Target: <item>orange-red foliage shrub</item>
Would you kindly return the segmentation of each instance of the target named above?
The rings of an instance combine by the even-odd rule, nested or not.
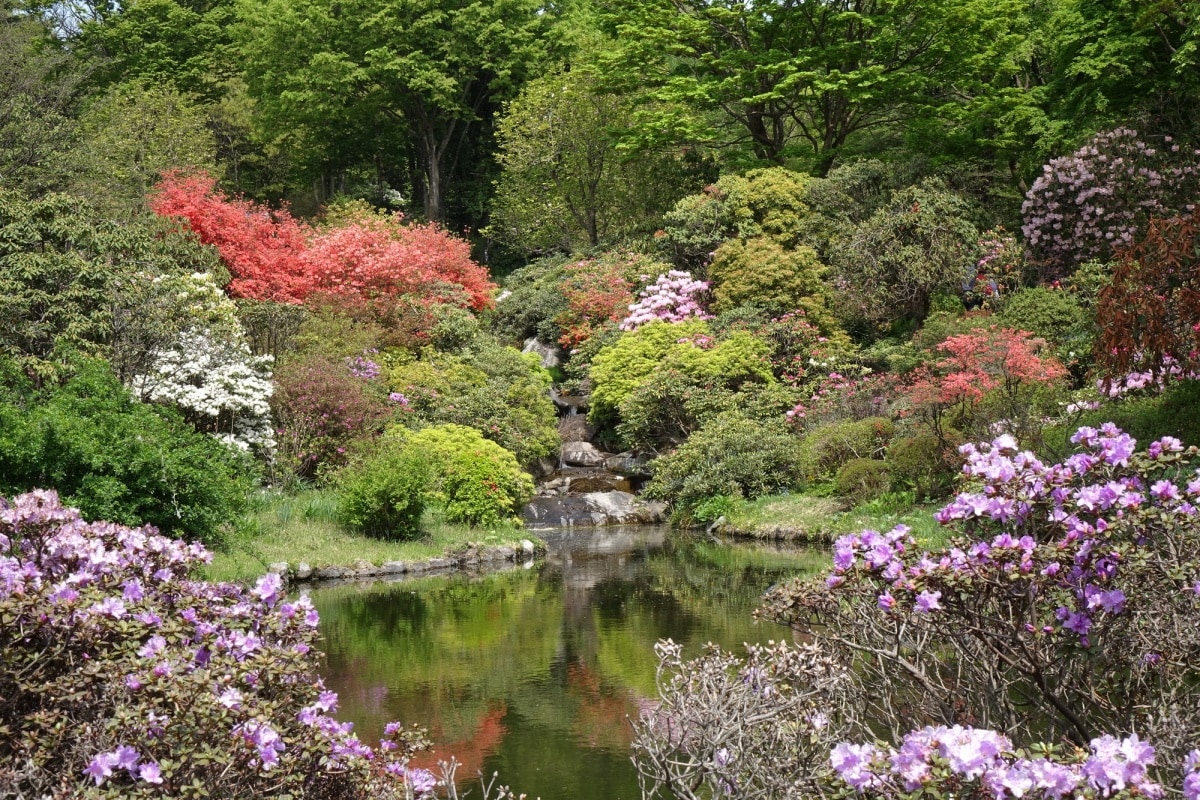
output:
[[[228,289],[231,296],[300,304],[317,294],[333,296],[351,306],[367,306],[384,313],[400,297],[416,298],[423,304],[452,303],[478,310],[488,305],[493,288],[485,269],[471,260],[469,244],[433,224],[403,225],[400,215],[387,216],[364,212],[349,214],[330,227],[318,228],[295,219],[285,210],[271,210],[247,200],[229,198],[217,189],[213,177],[202,174],[189,176],[168,175],[159,185],[151,206],[158,215],[183,219],[205,244],[213,245],[233,277]]]

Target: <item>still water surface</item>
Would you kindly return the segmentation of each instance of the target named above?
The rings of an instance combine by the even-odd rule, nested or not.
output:
[[[476,773],[499,771],[503,783],[542,800],[634,800],[640,796],[629,756],[630,718],[656,697],[654,642],[670,637],[696,655],[706,641],[729,647],[788,636],[786,629],[752,620],[751,613],[764,589],[788,576],[821,568],[829,556],[819,551],[746,544],[723,545],[668,537],[665,530],[643,527],[542,534],[551,552],[535,566],[484,576],[433,577],[315,589],[311,596],[319,611],[327,660],[326,681],[341,697],[340,719],[353,721],[363,741],[376,741],[388,720],[426,724],[442,758],[454,755],[461,763],[459,778],[477,783]]]

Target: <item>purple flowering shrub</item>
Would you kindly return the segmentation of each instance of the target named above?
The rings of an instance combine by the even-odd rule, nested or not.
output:
[[[878,798],[912,797],[934,786],[957,797],[1001,800],[1028,796],[1047,800],[1091,796],[1109,798],[1163,798],[1164,787],[1153,779],[1151,770],[1156,764],[1155,748],[1134,734],[1121,740],[1108,734],[1091,740],[1087,748],[1046,745],[1019,751],[1008,737],[991,730],[959,726],[929,726],[907,733],[899,748],[843,742],[831,752],[831,762],[840,779],[863,795]],[[1191,780],[1199,753],[1192,751],[1185,764],[1186,781]],[[1195,800],[1195,789],[1185,791],[1186,800]]]
[[[1200,577],[1200,531],[1195,503],[1200,495],[1197,451],[1168,436],[1139,451],[1133,438],[1111,425],[1079,429],[1071,439],[1080,449],[1060,464],[1047,465],[1007,435],[983,446],[965,445],[965,488],[936,517],[962,534],[947,550],[933,554],[919,550],[904,525],[884,534],[868,530],[837,540],[832,571],[822,582],[793,583],[768,596],[768,612],[781,621],[825,630],[866,686],[888,686],[869,701],[870,715],[889,720],[895,735],[928,722],[977,726],[1084,747],[1106,733],[1137,731],[1177,758],[1200,738]]]
[[[324,688],[315,670],[316,612],[306,598],[286,600],[279,576],[265,576],[251,589],[190,579],[189,572],[210,557],[203,547],[164,538],[152,529],[83,521],[76,510],[62,506],[54,492],[36,491],[0,501],[0,760],[0,797],[221,797],[404,798],[429,781],[427,773],[406,770],[407,757],[424,745],[419,731],[392,723],[376,749],[367,746],[333,717],[337,696]]]
[[[1006,434],[987,444],[965,446],[962,490],[936,517],[958,534],[943,551],[921,550],[904,525],[884,533],[868,530],[842,537],[835,544],[832,569],[822,578],[798,580],[772,589],[761,614],[782,621],[844,668],[843,681],[820,710],[838,742],[815,774],[818,781],[826,764],[834,775],[821,791],[778,791],[774,797],[860,793],[874,798],[959,797],[983,800],[1164,797],[1182,785],[1184,800],[1200,800],[1200,515],[1200,451],[1167,436],[1140,450],[1130,435],[1110,425],[1080,428],[1072,438],[1077,450],[1058,464],[1047,464]],[[727,708],[711,748],[727,747],[726,762],[762,758],[722,743],[763,716],[755,705]],[[675,691],[684,710],[665,704],[674,718],[697,714],[687,703],[712,704],[695,681]],[[801,717],[790,720],[802,739],[810,736]],[[883,734],[899,744],[891,747],[872,742]]]
[[[1149,146],[1133,129],[1119,128],[1098,134],[1073,154],[1051,160],[1027,193],[1022,209],[1024,221],[1022,230],[1045,282],[1071,273],[1076,265],[1093,258],[1110,258],[1115,248],[1127,247],[1152,216],[1171,216],[1196,199],[1198,171],[1191,161],[1200,151],[1182,154],[1180,145],[1165,137],[1162,147]]]

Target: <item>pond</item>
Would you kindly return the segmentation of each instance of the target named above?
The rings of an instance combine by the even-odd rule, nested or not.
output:
[[[750,615],[765,588],[800,571],[816,571],[829,562],[823,551],[755,544],[725,544],[671,537],[662,529],[641,527],[543,534],[550,552],[539,564],[483,576],[430,577],[313,589],[311,596],[319,611],[327,656],[326,681],[341,697],[340,719],[353,721],[363,741],[376,741],[388,720],[427,725],[441,758],[457,757],[464,785],[477,784],[477,773],[499,772],[502,783],[543,800],[632,800],[640,796],[629,752],[632,731],[629,720],[656,697],[654,643],[669,636],[696,655],[709,640],[728,648],[790,635],[786,629],[768,623],[756,624]],[[432,767],[435,757],[419,764]]]

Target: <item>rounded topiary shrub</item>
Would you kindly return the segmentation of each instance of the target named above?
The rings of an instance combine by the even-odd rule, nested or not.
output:
[[[776,314],[802,309],[812,323],[828,335],[839,328],[829,306],[828,290],[823,280],[826,269],[813,249],[803,245],[788,250],[770,237],[759,237],[747,240],[731,240],[719,245],[709,267],[709,277],[713,287],[715,312],[725,312],[744,304],[759,306]]]
[[[416,538],[420,533],[420,521],[426,505],[426,492],[430,482],[431,469],[425,456],[419,452],[407,449],[396,443],[390,443],[357,463],[349,466],[338,475],[338,516],[343,525],[375,537],[395,540]]]
[[[890,487],[890,479],[887,466],[884,461],[866,458],[854,458],[843,464],[836,474],[835,481],[837,493],[847,501],[852,507],[873,499],[887,492]]]
[[[396,428],[388,432],[388,439],[402,443],[402,451],[431,465],[427,500],[444,505],[447,521],[478,525],[493,525],[517,516],[522,506],[533,495],[534,487],[531,476],[521,469],[513,453],[486,438],[477,430],[462,425],[444,424],[409,432]]]
[[[1092,315],[1074,294],[1066,291],[1040,287],[1032,287],[1019,290],[1008,298],[999,316],[1004,325],[1015,329],[1027,331],[1052,343],[1055,347],[1056,354],[1065,364],[1077,359],[1089,360],[1094,343],[1095,327]]]

